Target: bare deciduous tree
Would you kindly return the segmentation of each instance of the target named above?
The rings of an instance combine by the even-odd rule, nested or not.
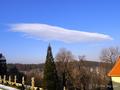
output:
[[[89,73],[90,75],[89,70],[87,66],[87,63],[84,61],[86,61],[85,56],[79,56],[78,59],[79,57],[79,61],[75,61],[72,67],[72,71],[71,74],[74,87],[75,90],[89,90],[89,78],[90,80],[89,75],[90,77]]]
[[[114,63],[116,59],[120,54],[120,51],[118,47],[111,47],[109,48],[105,48],[101,51],[100,60],[103,62],[114,64]]]
[[[100,72],[101,84],[106,86],[107,88],[107,84],[111,81],[111,78],[107,77],[107,74],[111,69],[116,61],[116,60],[120,54],[120,51],[118,47],[110,47],[108,48],[104,48],[101,52],[100,58],[101,62],[99,68],[100,68]]]
[[[79,68],[80,76],[79,75],[80,79],[81,84],[80,82],[81,86],[81,89],[84,90],[88,90],[89,88],[90,75],[90,71],[89,70],[86,62],[84,61],[86,61],[86,57],[83,55],[84,56],[79,56]]]
[[[62,86],[67,86],[68,83],[66,82],[69,81],[70,83],[70,76],[71,78],[70,74],[70,70],[72,70],[70,66],[70,61],[71,63],[74,59],[74,58],[73,54],[69,51],[63,48],[59,50],[58,54],[57,54],[55,59],[56,61],[56,66],[58,74],[61,78],[62,82]]]

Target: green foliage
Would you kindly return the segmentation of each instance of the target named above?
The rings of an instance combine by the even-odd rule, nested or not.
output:
[[[13,67],[9,69],[11,70],[8,71],[8,75],[12,76],[12,82],[14,79],[15,74],[17,77],[17,82],[20,83],[22,82],[22,77],[24,76],[25,78],[25,75],[21,72],[18,70],[16,66]]]
[[[6,60],[4,56],[0,53],[0,75],[3,76],[5,75],[7,71]]]
[[[52,55],[52,51],[50,46],[49,45],[47,52],[46,60],[44,68],[44,73],[43,84],[43,88],[49,90],[59,90],[57,89],[58,87],[58,78],[56,68],[54,61],[54,59]]]

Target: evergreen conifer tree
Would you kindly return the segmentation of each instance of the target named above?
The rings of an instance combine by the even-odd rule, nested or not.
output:
[[[46,90],[58,90],[58,86],[57,88],[58,84],[58,78],[56,68],[54,61],[54,58],[53,58],[51,46],[49,44],[47,52],[46,60],[44,68],[44,72],[43,83],[43,88]]]

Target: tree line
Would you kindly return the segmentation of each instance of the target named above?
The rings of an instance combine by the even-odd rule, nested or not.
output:
[[[111,85],[110,81],[111,81],[110,77],[106,76],[109,71],[113,66],[117,57],[120,55],[120,51],[118,47],[115,47],[105,48],[101,51],[100,58],[101,61],[99,62],[98,66],[94,68],[90,68],[86,59],[86,56],[84,55],[78,56],[78,60],[77,61],[74,55],[73,55],[71,51],[64,49],[64,48],[59,51],[55,57],[54,58],[52,54],[52,50],[51,46],[49,46],[47,52],[46,60],[45,64],[32,64],[26,65],[28,64],[16,64],[17,68],[25,74],[27,79],[26,78],[26,83],[30,84],[29,83],[30,78],[33,76],[36,78],[36,86],[42,87],[46,90],[63,90],[64,88],[67,90],[107,90],[107,89],[109,90],[108,85]],[[7,65],[9,66],[9,67],[13,65],[11,64]]]

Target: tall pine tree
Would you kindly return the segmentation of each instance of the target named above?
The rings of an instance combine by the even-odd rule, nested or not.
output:
[[[43,84],[43,88],[46,90],[58,90],[58,78],[56,68],[54,61],[54,58],[53,58],[51,46],[49,44],[47,52],[46,60],[44,68],[44,73]]]

